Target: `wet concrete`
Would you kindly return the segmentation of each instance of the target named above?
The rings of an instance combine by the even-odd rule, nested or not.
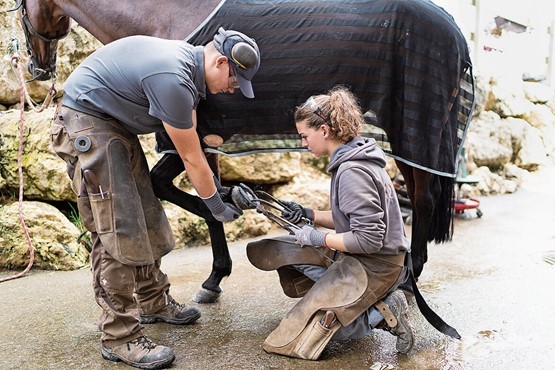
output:
[[[147,333],[156,342],[173,347],[178,355],[173,369],[469,369],[551,369],[555,360],[555,300],[553,289],[555,266],[545,261],[545,257],[555,254],[555,166],[551,166],[529,176],[520,190],[515,194],[480,198],[483,217],[478,219],[457,218],[453,242],[429,246],[429,258],[419,284],[429,304],[462,335],[462,340],[455,340],[438,333],[421,316],[413,304],[410,314],[416,329],[416,344],[408,356],[395,353],[393,336],[378,330],[373,337],[330,344],[318,363],[266,354],[260,344],[295,302],[281,293],[276,273],[259,271],[250,265],[245,256],[245,241],[230,244],[234,265],[233,274],[223,282],[224,294],[216,304],[199,305],[203,315],[195,325],[179,327],[160,323],[147,325]],[[90,271],[84,269],[70,272],[49,272],[34,270],[23,278],[0,284],[0,369],[126,369],[125,365],[104,360],[100,356],[98,331],[94,323],[100,312],[93,298]],[[208,246],[174,251],[164,259],[163,268],[172,282],[172,293],[179,301],[193,304],[191,299],[209,273],[212,257]]]

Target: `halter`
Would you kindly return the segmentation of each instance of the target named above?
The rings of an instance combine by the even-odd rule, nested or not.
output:
[[[21,8],[22,27],[26,41],[27,52],[29,56],[28,70],[34,78],[26,82],[37,80],[44,80],[55,77],[57,52],[57,45],[59,40],[65,37],[69,34],[71,27],[63,34],[54,38],[49,38],[39,33],[32,25],[28,17],[25,5],[25,0],[19,0],[15,7],[8,10],[8,12],[15,11]],[[43,69],[38,67],[38,61],[32,50],[30,39],[30,35],[32,35],[49,44],[48,45],[49,64],[48,69]]]

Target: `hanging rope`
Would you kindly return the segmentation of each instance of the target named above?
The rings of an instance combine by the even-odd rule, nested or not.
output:
[[[18,44],[17,39],[12,39],[12,44],[11,49],[13,54],[11,60],[11,65],[18,77],[20,86],[20,113],[19,136],[18,161],[19,187],[19,215],[20,223],[28,243],[28,247],[30,256],[28,265],[23,271],[17,274],[0,279],[0,283],[18,278],[26,274],[31,268],[34,262],[34,248],[23,215],[23,194],[24,194],[22,165],[23,145],[24,119],[25,103],[26,101],[35,112],[41,112],[49,105],[56,93],[54,86],[55,82],[53,79],[50,90],[41,107],[38,109],[30,97],[25,85],[24,70],[20,62],[20,57],[18,51]]]

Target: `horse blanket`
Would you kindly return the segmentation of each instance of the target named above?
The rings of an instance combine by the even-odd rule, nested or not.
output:
[[[198,107],[198,130],[201,137],[217,133],[225,143],[204,150],[231,155],[239,155],[264,151],[290,151],[303,149],[293,121],[294,109],[312,95],[324,93],[335,85],[346,85],[356,94],[365,113],[367,123],[363,135],[375,138],[389,155],[408,164],[442,176],[456,177],[456,158],[462,146],[472,111],[474,98],[474,82],[467,43],[455,21],[445,10],[428,0],[322,0],[308,1],[286,0],[225,0],[201,26],[186,38],[194,45],[207,44],[220,26],[242,32],[256,40],[262,53],[261,66],[253,81],[255,99],[245,99],[241,93],[210,95]]]

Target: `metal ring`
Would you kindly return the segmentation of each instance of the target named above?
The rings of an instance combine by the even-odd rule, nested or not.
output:
[[[85,136],[80,136],[75,139],[74,143],[74,147],[77,151],[81,152],[85,152],[89,150],[91,146],[91,141],[89,137]]]

